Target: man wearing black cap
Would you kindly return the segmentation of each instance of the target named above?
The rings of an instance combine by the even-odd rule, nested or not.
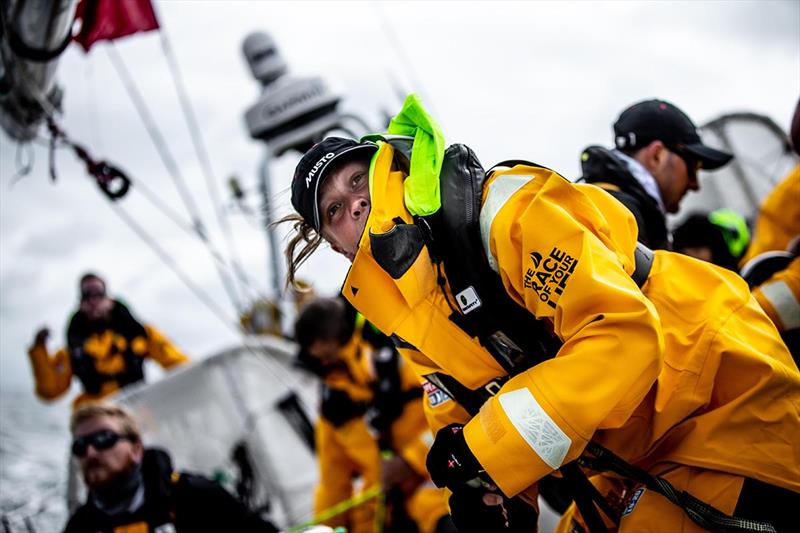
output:
[[[616,149],[609,150],[599,146],[591,146],[582,153],[582,180],[604,188],[625,205],[635,216],[639,229],[639,241],[653,249],[667,249],[669,245],[665,214],[677,212],[681,200],[689,190],[698,190],[697,170],[713,170],[725,165],[732,159],[732,155],[712,148],[702,143],[696,127],[686,114],[669,102],[655,99],[640,102],[624,110],[614,124],[615,142]]]

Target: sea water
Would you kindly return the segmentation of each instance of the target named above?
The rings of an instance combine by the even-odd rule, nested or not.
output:
[[[0,388],[0,516],[3,520],[0,531],[4,531],[3,525],[12,532],[54,533],[62,531],[67,518],[66,501],[66,486],[69,437],[68,421],[71,408],[69,398],[52,403],[44,403],[37,399],[30,390],[10,387]]]

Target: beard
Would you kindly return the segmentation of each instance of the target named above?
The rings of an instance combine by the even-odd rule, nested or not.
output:
[[[93,490],[103,490],[114,485],[117,481],[127,479],[138,464],[132,461],[124,467],[120,469],[116,469],[111,465],[99,458],[93,458],[87,460],[85,464],[82,468],[84,479],[88,487]]]

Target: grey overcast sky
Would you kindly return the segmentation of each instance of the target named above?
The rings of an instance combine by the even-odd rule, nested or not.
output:
[[[513,157],[529,158],[576,178],[581,148],[592,143],[610,144],[610,125],[622,108],[643,98],[660,97],[676,103],[699,124],[730,111],[748,110],[768,115],[786,129],[800,92],[800,1],[720,2],[300,2],[165,0],[156,3],[157,13],[177,57],[221,188],[229,175],[238,176],[256,206],[257,171],[263,148],[247,135],[242,114],[261,92],[242,59],[241,42],[251,30],[272,32],[294,75],[320,75],[344,97],[342,107],[363,116],[378,128],[382,110],[397,112],[400,103],[392,86],[420,92],[450,141],[470,144],[485,164]],[[17,147],[4,133],[0,138],[0,387],[33,393],[26,350],[37,327],[50,325],[52,350],[64,341],[64,325],[77,300],[76,278],[87,269],[106,275],[111,293],[123,297],[142,320],[155,324],[191,356],[201,358],[236,341],[236,334],[209,311],[119,218],[67,150],[57,153],[58,181],[49,181],[46,148],[33,144],[33,171],[11,186],[17,167]],[[64,91],[62,127],[97,156],[117,164],[181,214],[186,214],[178,195],[110,61],[106,44],[100,43],[87,56],[73,44],[61,55],[57,76]],[[120,40],[114,45],[137,82],[220,248],[224,248],[157,34],[147,33]],[[206,251],[159,212],[135,189],[121,204],[162,245],[187,274],[233,316],[233,311]],[[269,289],[265,237],[245,215],[230,210],[236,245],[244,267],[262,292]],[[301,274],[325,294],[334,292],[346,273],[346,262],[327,249],[309,261]],[[289,179],[298,155],[288,153],[272,166],[274,202],[280,215],[289,211]]]

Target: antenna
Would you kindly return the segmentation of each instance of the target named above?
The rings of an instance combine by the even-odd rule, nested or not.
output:
[[[272,36],[264,32],[256,32],[247,36],[243,42],[242,51],[253,76],[261,85],[262,91],[257,101],[246,110],[244,117],[250,136],[265,143],[265,154],[259,170],[259,186],[262,196],[262,205],[270,259],[273,296],[276,304],[282,300],[283,286],[277,235],[272,225],[274,221],[269,170],[272,159],[292,150],[302,154],[334,130],[366,133],[370,129],[364,120],[355,114],[342,112],[338,109],[341,97],[331,91],[320,76],[296,76],[289,73],[289,68]]]

